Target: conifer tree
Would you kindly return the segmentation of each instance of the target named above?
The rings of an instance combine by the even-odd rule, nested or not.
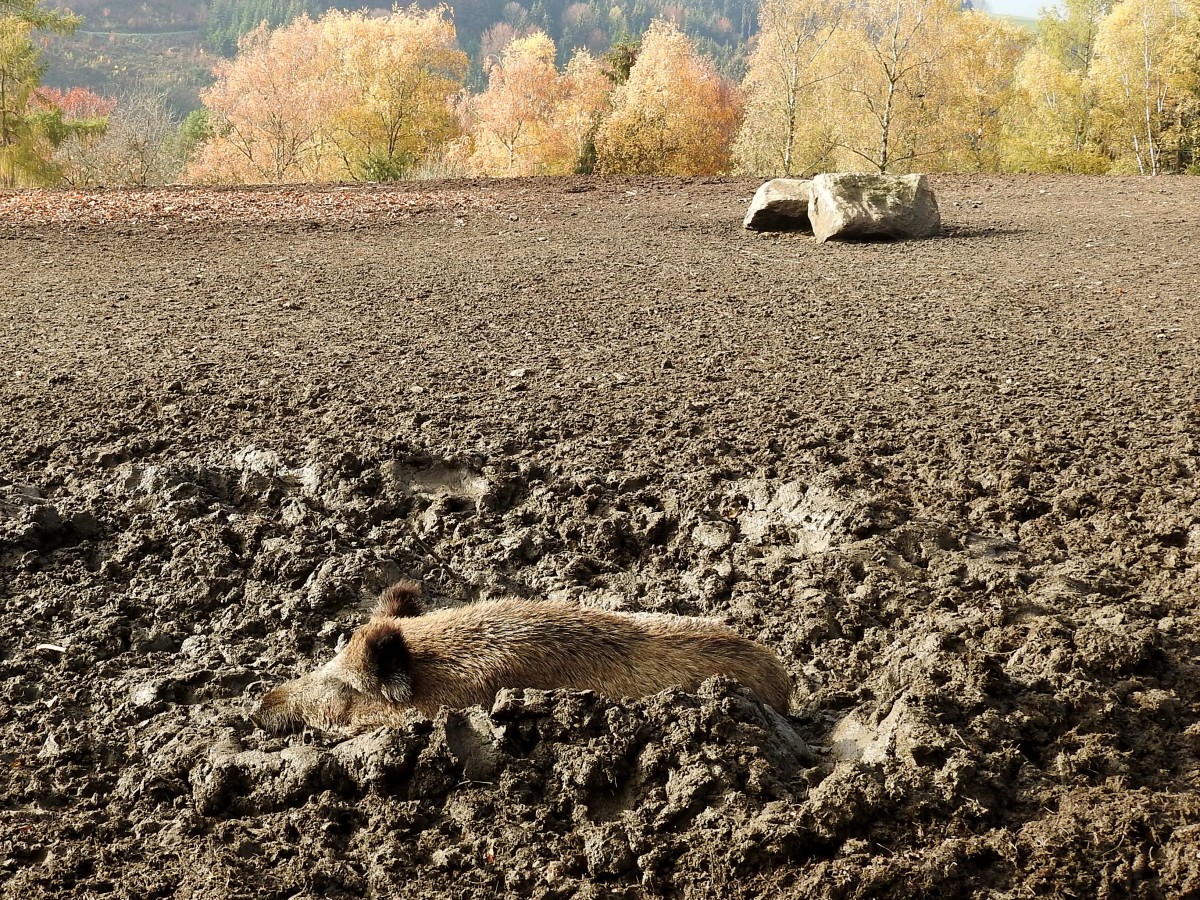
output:
[[[40,51],[33,39],[38,32],[71,34],[82,21],[79,17],[43,6],[36,0],[0,0],[0,186],[9,186],[51,183],[56,180],[56,168],[52,158],[54,147],[63,141],[70,131],[61,111],[35,103],[36,94],[44,69]]]

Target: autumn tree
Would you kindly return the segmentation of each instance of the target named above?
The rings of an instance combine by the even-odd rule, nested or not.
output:
[[[481,173],[513,176],[545,173],[547,166],[547,145],[554,127],[553,115],[559,101],[562,88],[555,63],[557,51],[553,41],[539,30],[526,37],[514,39],[488,69],[488,87],[472,104],[472,131],[476,148],[471,160],[472,169]]]
[[[75,87],[65,90],[55,88],[41,87],[38,91],[39,102],[48,107],[60,109],[67,121],[93,121],[105,119],[113,113],[117,105],[116,98],[103,96],[87,88]]]
[[[196,152],[189,171],[195,180],[288,182],[339,179],[379,180],[398,177],[456,133],[457,123],[450,100],[462,89],[467,57],[456,47],[454,30],[444,6],[425,12],[414,7],[376,18],[363,13],[330,12],[316,22],[304,16],[273,32],[262,27],[243,38],[238,57],[219,66],[217,83],[202,94],[213,136]]]
[[[834,149],[825,119],[819,112],[822,96],[818,89],[844,72],[846,63],[828,52],[832,38],[837,34],[845,9],[843,0],[763,0],[759,12],[760,28],[742,88],[745,99],[745,116],[733,151],[742,170],[758,175],[781,174],[787,176],[820,168]]]
[[[331,134],[347,171],[357,178],[374,181],[398,178],[435,148],[456,135],[459,127],[447,98],[461,90],[467,67],[467,57],[456,45],[455,31],[446,6],[423,12],[415,7],[380,17],[360,13],[329,12],[319,23],[326,40],[337,50],[336,77],[346,88],[350,103],[334,115],[335,127]]]
[[[104,135],[109,119],[117,105],[117,99],[105,97],[87,89],[75,87],[67,91],[51,88],[39,89],[39,101],[46,106],[60,111],[71,132],[55,150],[55,161],[59,166],[59,182],[74,185],[91,183],[90,160],[95,148]]]
[[[554,115],[560,140],[563,144],[562,157],[571,160],[573,173],[592,174],[596,165],[596,137],[613,90],[613,85],[603,61],[585,49],[578,49],[569,62],[563,76],[564,87]]]
[[[82,21],[79,17],[44,7],[36,0],[3,0],[0,4],[0,187],[53,182],[58,176],[52,158],[53,150],[70,132],[61,110],[36,102],[37,91],[44,69],[39,48],[34,39],[38,32],[62,34],[72,33]]]
[[[947,61],[947,20],[958,11],[954,0],[866,0],[854,5],[848,26],[838,33],[836,53],[843,61],[843,74],[836,80],[840,102],[835,99],[837,143],[851,159],[880,172],[920,168],[929,160],[947,151],[946,124],[940,102],[944,97],[944,72]]]
[[[337,159],[328,142],[330,110],[349,104],[348,91],[331,76],[334,65],[333,49],[326,44],[318,24],[304,15],[289,25],[271,32],[262,25],[239,40],[239,52],[233,60],[222,62],[215,68],[216,82],[200,95],[209,112],[214,137],[198,150],[189,171],[192,180],[240,183],[277,183],[321,180],[334,175]]]
[[[93,133],[84,132],[70,137],[59,149],[59,156],[63,161],[63,179],[77,185],[144,186],[169,183],[178,175],[184,161],[178,119],[169,106],[167,90],[142,82],[131,84],[110,107],[101,127]]]
[[[541,31],[513,41],[490,67],[488,89],[472,101],[470,115],[474,152],[469,161],[471,169],[479,174],[504,175],[566,174],[589,169],[595,133],[612,87],[599,61],[584,48],[577,51],[561,74],[555,67],[556,50],[553,42]]]
[[[627,81],[614,91],[612,111],[599,128],[596,139],[598,171],[612,173],[684,175],[716,174],[730,168],[730,151],[740,117],[740,102],[735,88],[720,77],[711,61],[699,55],[693,44],[673,23],[655,22],[645,34]]]
[[[1096,40],[1095,64],[1091,73],[1098,102],[1097,115],[1111,151],[1120,162],[1144,175],[1159,175],[1176,150],[1180,136],[1176,127],[1178,107],[1185,92],[1189,68],[1181,53],[1183,47],[1176,37],[1185,21],[1183,8],[1174,0],[1120,0],[1104,20]]]
[[[938,167],[958,171],[998,171],[1002,169],[1005,113],[1011,107],[1017,91],[1016,69],[1032,40],[1028,32],[983,12],[965,11],[947,17],[944,65],[938,66],[937,93],[943,100],[940,114],[946,126],[944,136],[946,150],[937,163]]]
[[[604,15],[597,5],[581,2],[573,2],[565,7],[561,16],[561,45],[565,48],[583,48],[593,53],[602,51],[608,44],[608,35],[605,29]]]
[[[1078,120],[1078,80],[1040,46],[1036,45],[1028,49],[1017,65],[1014,74],[1013,95],[1004,114],[1002,145],[1002,167],[1005,171],[1028,172],[1103,172],[1109,165],[1098,146],[1083,148],[1077,146],[1075,124]]]
[[[1175,171],[1200,174],[1200,0],[1180,0],[1182,11],[1181,26],[1176,30],[1174,52],[1177,68],[1174,74],[1174,81],[1178,90],[1176,107],[1176,157],[1174,165]]]
[[[1022,171],[1102,172],[1109,166],[1092,123],[1096,102],[1096,82],[1092,75],[1100,26],[1112,6],[1113,0],[1063,0],[1061,8],[1049,6],[1038,21],[1038,39],[1016,66],[1013,97],[1006,118],[1004,144],[1005,167]]]
[[[491,64],[500,61],[503,52],[514,40],[527,35],[523,35],[513,26],[506,22],[498,22],[483,33],[480,41],[479,58],[484,61],[486,68],[490,68]]]

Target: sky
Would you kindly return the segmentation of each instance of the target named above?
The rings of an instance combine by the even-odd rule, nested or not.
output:
[[[1055,5],[1053,0],[985,0],[985,4],[993,13],[1020,16],[1034,18],[1038,17],[1041,8]]]

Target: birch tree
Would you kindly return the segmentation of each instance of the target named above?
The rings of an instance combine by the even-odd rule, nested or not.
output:
[[[746,113],[733,150],[742,170],[759,175],[779,174],[789,176],[819,168],[834,148],[819,110],[821,95],[817,89],[844,73],[847,62],[828,52],[846,11],[842,0],[763,0],[759,12],[760,29],[742,86]]]
[[[1061,7],[1049,7],[1038,21],[1038,40],[1017,66],[1014,94],[1005,125],[1004,149],[1005,167],[1022,171],[1051,171],[1093,173],[1106,171],[1109,161],[1102,151],[1093,119],[1096,105],[1096,81],[1091,76],[1096,57],[1096,43],[1101,24],[1111,8],[1114,0],[1063,0]]]
[[[555,64],[557,52],[554,42],[541,31],[513,40],[488,70],[488,89],[473,101],[471,114],[472,128],[476,149],[470,160],[471,167],[480,173],[513,176],[547,173],[547,143],[552,137],[554,112],[560,100],[562,87]]]
[[[331,178],[339,165],[329,140],[330,110],[350,105],[349,91],[332,77],[334,65],[333,50],[324,39],[317,23],[304,15],[289,25],[271,32],[263,25],[241,38],[236,58],[217,64],[215,84],[201,93],[201,100],[211,112],[210,123],[216,136],[198,150],[189,171],[192,180],[240,183],[275,183],[317,181]]]
[[[939,167],[957,171],[998,171],[1002,167],[1005,114],[1015,99],[1017,67],[1032,40],[1028,32],[983,12],[965,11],[948,17],[944,61],[938,68],[936,92],[946,133],[947,150],[939,163]]]
[[[845,101],[837,131],[839,145],[851,156],[881,173],[912,168],[923,160],[947,150],[942,115],[934,96],[940,65],[946,54],[945,27],[947,18],[955,11],[950,0],[863,0],[854,7],[853,27],[842,31],[839,37],[845,42],[840,49],[847,62],[844,76],[838,80]]]
[[[192,180],[272,183],[339,179],[380,180],[402,177],[408,169],[458,134],[458,120],[451,102],[462,90],[468,60],[456,45],[454,29],[443,6],[425,12],[413,7],[382,16],[332,11],[316,22],[305,16],[273,32],[261,27],[242,39],[237,57],[218,66],[216,83],[202,94],[213,136],[196,151],[189,170]]]
[[[1173,150],[1171,129],[1182,91],[1177,81],[1187,67],[1177,56],[1176,32],[1183,21],[1183,9],[1173,0],[1121,0],[1103,22],[1096,40],[1096,57],[1092,77],[1095,83],[1102,126],[1118,159],[1131,162],[1140,175],[1159,175],[1163,170],[1165,152]]]

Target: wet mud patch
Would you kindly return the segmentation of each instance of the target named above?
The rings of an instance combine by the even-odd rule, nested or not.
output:
[[[1200,648],[1199,323],[1192,308],[1200,267],[1187,257],[1143,265],[1145,234],[1185,243],[1190,181],[1038,179],[1036,201],[1019,179],[939,179],[952,240],[850,248],[740,232],[743,182],[608,181],[576,194],[554,180],[500,184],[465,218],[298,230],[284,223],[169,230],[132,223],[116,249],[108,226],[4,225],[3,272],[14,291],[0,300],[0,513],[0,896],[9,897],[579,897],[1187,896],[1200,890]],[[268,737],[246,719],[263,692],[329,659],[393,579],[422,578],[434,607],[506,596],[715,617],[781,652],[794,683],[792,715],[782,721],[729,682],[634,700],[529,691],[379,732]],[[1142,229],[1096,232],[1115,203],[1138,210]]]

